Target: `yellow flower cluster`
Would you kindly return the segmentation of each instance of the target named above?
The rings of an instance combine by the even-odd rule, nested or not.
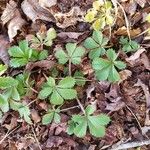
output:
[[[114,19],[113,16],[113,12],[112,3],[110,1],[102,0],[97,0],[93,2],[93,7],[90,9],[88,11],[85,17],[85,21],[93,24],[92,25],[92,26],[94,30],[98,30],[103,29],[106,25],[110,25],[109,26],[113,24]]]

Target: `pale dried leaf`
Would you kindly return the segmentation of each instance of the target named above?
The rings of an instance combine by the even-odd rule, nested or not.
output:
[[[141,61],[144,65],[146,69],[150,71],[150,63],[149,59],[145,53],[144,52],[141,56]]]
[[[120,76],[121,80],[120,78],[119,84],[120,83],[124,81],[129,77],[131,77],[132,73],[130,70],[124,69],[126,70],[123,70],[119,72]]]
[[[145,5],[146,4],[146,0],[135,0],[137,4],[138,4],[143,8]]]
[[[7,50],[9,46],[9,43],[8,38],[5,37],[0,35],[0,60],[1,60],[5,63],[3,64],[7,64],[8,66],[9,62],[9,58]]]
[[[62,32],[57,35],[57,36],[61,38],[67,38],[67,37],[71,39],[78,39],[79,37],[79,36],[83,35],[83,33],[73,32]]]
[[[128,58],[126,58],[126,61],[133,65],[134,64],[135,64],[137,59],[139,59],[141,54],[146,51],[144,48],[139,48],[141,49],[137,49],[139,50],[137,51],[132,55]]]
[[[38,0],[24,0],[21,5],[21,7],[23,11],[29,19],[30,19],[34,22],[38,19],[44,20],[49,22],[53,22],[54,20],[54,19],[50,12],[47,10],[43,8],[39,5]]]
[[[41,121],[41,118],[38,113],[34,108],[32,111],[31,109],[31,114],[32,120],[35,122],[33,123],[37,123]]]
[[[7,3],[5,10],[4,10],[2,15],[1,18],[2,21],[4,25],[14,17],[15,13],[15,11],[18,9],[16,8],[17,6],[16,2],[15,2],[12,0],[9,1],[11,2]]]
[[[57,0],[39,0],[39,5],[44,8],[49,8],[57,4]]]
[[[58,12],[60,13],[55,13],[53,14],[56,20],[56,25],[61,28],[66,28],[70,26],[74,25],[78,22],[76,21],[84,21],[84,18],[83,18],[85,14],[85,11],[83,11],[78,7],[73,7],[68,13],[64,13]]]

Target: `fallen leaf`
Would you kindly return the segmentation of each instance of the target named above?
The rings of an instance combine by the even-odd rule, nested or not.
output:
[[[27,71],[31,71],[33,68],[37,67],[41,68],[45,70],[51,69],[53,66],[54,68],[55,62],[51,60],[40,60],[42,61],[32,62],[31,62],[26,65],[26,69]]]
[[[4,25],[7,23],[8,23],[8,32],[10,43],[17,34],[17,31],[21,29],[21,27],[25,24],[25,20],[23,19],[22,18],[20,13],[18,9],[17,10],[17,6],[16,2],[15,2],[12,0],[8,3],[7,4],[5,10],[4,10],[2,15],[1,18],[2,21]]]
[[[135,0],[137,4],[141,6],[143,8],[145,5],[147,1],[145,0]]]
[[[119,72],[120,76],[121,79],[120,79],[119,83],[123,82],[125,80],[129,78],[127,77],[131,77],[132,73],[130,70],[124,69],[126,70],[123,70]]]
[[[89,86],[86,91],[87,96],[87,100],[88,99],[92,97],[92,93],[95,89],[95,86],[93,84]]]
[[[118,30],[114,32],[116,35],[123,36],[128,36],[127,29],[124,25],[123,27],[119,28]],[[139,28],[135,29],[129,30],[131,38],[132,37],[134,37],[140,34],[141,33],[141,29]]]
[[[49,8],[57,4],[57,0],[39,0],[39,5],[44,8]]]
[[[67,27],[75,25],[77,22],[78,21],[84,21],[83,16],[84,18],[85,12],[86,11],[82,11],[79,7],[74,7],[67,13],[60,13],[62,12],[55,13],[53,14],[56,20],[56,25],[61,28],[67,28]]]
[[[21,5],[21,7],[23,11],[29,19],[30,19],[34,22],[38,19],[44,20],[50,22],[54,22],[55,20],[51,13],[47,10],[43,8],[39,5],[38,0],[24,0]]]
[[[56,35],[59,36],[57,37],[64,38],[76,39],[80,38],[78,37],[84,34],[85,33],[72,32],[62,32]]]
[[[37,123],[41,121],[41,118],[38,113],[34,108],[32,111],[31,109],[31,114],[32,120],[35,122],[33,123]]]
[[[0,36],[0,60],[1,60],[5,63],[3,64],[7,64],[8,66],[9,62],[8,50],[7,50],[9,46],[9,43],[8,38],[1,35]]]
[[[126,61],[133,65],[134,64],[135,64],[137,59],[139,59],[141,54],[146,51],[144,48],[141,48],[139,49],[132,55],[128,58],[126,58]]]
[[[146,69],[150,71],[150,63],[149,59],[145,53],[142,53],[141,56],[141,61],[144,65]]]

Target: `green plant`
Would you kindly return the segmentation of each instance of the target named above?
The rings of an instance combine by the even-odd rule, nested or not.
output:
[[[94,30],[99,30],[103,29],[106,25],[110,26],[112,25],[114,20],[113,15],[114,17],[113,13],[114,11],[112,7],[112,3],[109,1],[97,0],[93,2],[93,8],[89,9],[85,17],[85,21],[93,24],[92,25],[92,26]]]
[[[58,60],[60,64],[66,64],[68,61],[74,64],[79,64],[81,61],[81,59],[85,52],[85,49],[83,47],[79,46],[78,47],[76,43],[67,43],[65,47],[66,47],[66,52],[61,48],[62,49],[57,49],[55,55],[55,56]]]
[[[94,106],[90,105],[88,105],[85,110],[85,114],[83,115],[73,115],[71,121],[69,121],[69,126],[67,132],[69,134],[74,134],[78,137],[84,137],[86,134],[88,128],[90,133],[90,134],[96,137],[103,137],[105,134],[105,126],[110,122],[110,118],[106,115],[104,114],[96,115],[92,115],[96,109]]]
[[[89,53],[89,58],[92,59],[93,59],[102,55],[105,54],[105,50],[104,46],[107,45],[108,41],[108,39],[103,37],[103,34],[99,31],[93,31],[92,37],[88,37],[84,42],[85,49],[86,48],[91,51]]]
[[[49,97],[50,103],[55,105],[59,105],[63,104],[64,100],[69,100],[73,99],[77,97],[77,93],[75,89],[71,89],[74,87],[75,83],[75,79],[71,77],[67,77],[61,80],[60,81],[56,86],[55,79],[51,77],[50,76],[47,80],[47,82],[43,85],[42,89],[39,94],[38,97],[41,99],[47,99],[45,98]]]
[[[7,71],[8,66],[1,64],[0,65],[0,76],[5,73],[6,69]]]
[[[86,82],[86,79],[81,71],[76,71],[74,74],[74,78],[76,81],[76,85],[80,86],[84,86]]]
[[[19,42],[19,46],[13,46],[9,48],[8,52],[11,57],[12,57],[10,61],[10,65],[15,68],[25,66],[28,62],[33,61],[42,60],[46,58],[47,58],[48,54],[49,53],[45,50],[38,51],[38,50],[33,49],[29,47],[29,43],[25,40]]]
[[[113,49],[108,49],[106,53],[107,59],[99,58],[95,58],[92,63],[92,66],[95,71],[97,79],[100,80],[107,80],[107,79],[111,82],[115,82],[119,80],[120,80],[120,76],[116,69],[116,67],[119,69],[123,69],[127,66],[126,65],[125,63],[121,61],[117,61],[116,58],[117,60],[117,55]]]
[[[46,125],[52,122],[53,121],[58,124],[59,122],[60,124],[60,119],[61,119],[59,114],[60,110],[59,108],[55,109],[49,109],[47,113],[48,114],[45,114],[42,118],[42,124],[45,125]]]
[[[33,47],[38,48],[39,47],[43,49],[43,45],[47,46],[51,46],[53,44],[53,40],[55,39],[57,35],[56,36],[56,32],[54,28],[51,28],[46,32],[39,31],[36,35],[37,36],[33,36],[32,40],[31,38],[31,42],[33,46]]]
[[[13,46],[9,48],[8,52],[11,57],[12,57],[10,61],[10,65],[15,68],[18,67],[20,67],[26,65],[30,60],[32,55],[32,51],[33,51],[29,46],[27,41],[25,40],[19,42],[19,46]]]
[[[124,52],[128,53],[129,52],[133,52],[139,49],[140,45],[135,41],[127,39],[129,38],[121,37],[120,40],[120,44],[122,44],[123,48],[122,48]]]

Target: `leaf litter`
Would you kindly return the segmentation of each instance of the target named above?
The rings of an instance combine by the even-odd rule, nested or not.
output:
[[[123,70],[119,72],[121,78],[118,84],[102,81],[97,82],[93,75],[93,71],[92,66],[89,65],[89,57],[82,58],[79,64],[72,64],[71,72],[81,69],[86,77],[86,86],[80,89],[81,104],[85,107],[89,104],[94,104],[97,108],[94,115],[100,112],[110,115],[112,121],[106,130],[106,134],[104,138],[97,139],[88,134],[84,139],[80,139],[75,136],[70,136],[66,134],[67,128],[67,122],[71,115],[75,113],[81,113],[79,109],[74,108],[60,113],[61,117],[61,123],[59,124],[52,123],[47,126],[43,126],[41,123],[41,117],[45,112],[49,110],[50,106],[47,102],[38,100],[30,104],[31,113],[31,117],[34,124],[32,127],[19,118],[17,111],[12,111],[3,117],[1,124],[1,136],[0,140],[4,140],[0,145],[2,149],[29,149],[40,149],[62,149],[68,150],[71,149],[85,149],[89,150],[104,149],[125,149],[139,146],[144,150],[149,150],[149,142],[146,138],[150,136],[150,119],[149,115],[150,95],[149,93],[150,79],[149,73],[150,67],[149,59],[150,61],[149,46],[149,36],[145,31],[149,26],[148,22],[144,22],[146,14],[150,12],[149,6],[150,4],[148,0],[134,0],[136,1],[121,0],[119,2],[125,11],[130,25],[129,31],[123,17],[123,13],[119,10],[117,21],[114,28],[112,28],[110,37],[108,44],[112,43],[119,50],[118,57],[127,62],[127,69]],[[40,20],[45,26],[45,30],[46,30],[53,26],[56,29],[58,36],[54,42],[55,45],[48,49],[48,52],[50,56],[48,59],[28,63],[25,70],[32,73],[32,79],[35,79],[34,87],[37,91],[46,79],[44,75],[52,71],[54,65],[57,69],[53,71],[53,75],[58,74],[65,74],[65,66],[61,65],[57,65],[56,61],[53,57],[55,51],[54,47],[58,48],[62,47],[64,49],[67,40],[72,39],[78,43],[82,43],[87,37],[87,35],[92,33],[91,29],[89,29],[89,24],[85,23],[83,27],[84,17],[88,8],[91,8],[92,1],[88,0],[84,1],[52,0],[51,3],[47,0],[30,0],[16,1],[10,0],[8,3],[4,2],[6,7],[2,13],[1,20],[5,30],[0,32],[0,59],[1,63],[9,65],[9,61],[8,48],[15,43],[21,40],[23,35],[28,39],[28,35],[35,35],[31,22],[36,23]],[[128,53],[120,52],[121,49],[118,45],[117,40],[122,36],[128,36],[128,31],[130,34],[131,38],[141,44],[140,48],[135,52]],[[37,96],[34,94],[30,97],[24,97],[23,101],[31,102]],[[64,110],[71,106],[76,106],[77,102],[67,102],[64,106]],[[103,32],[105,36],[109,37],[109,30],[105,29]],[[9,74],[12,75],[12,68],[3,75]],[[11,133],[3,139],[7,133]],[[35,132],[31,132],[33,127]],[[84,52],[87,53],[87,48]],[[141,129],[138,124],[138,122],[141,126]],[[17,127],[17,130],[12,131]],[[27,26],[23,29],[26,24]]]

